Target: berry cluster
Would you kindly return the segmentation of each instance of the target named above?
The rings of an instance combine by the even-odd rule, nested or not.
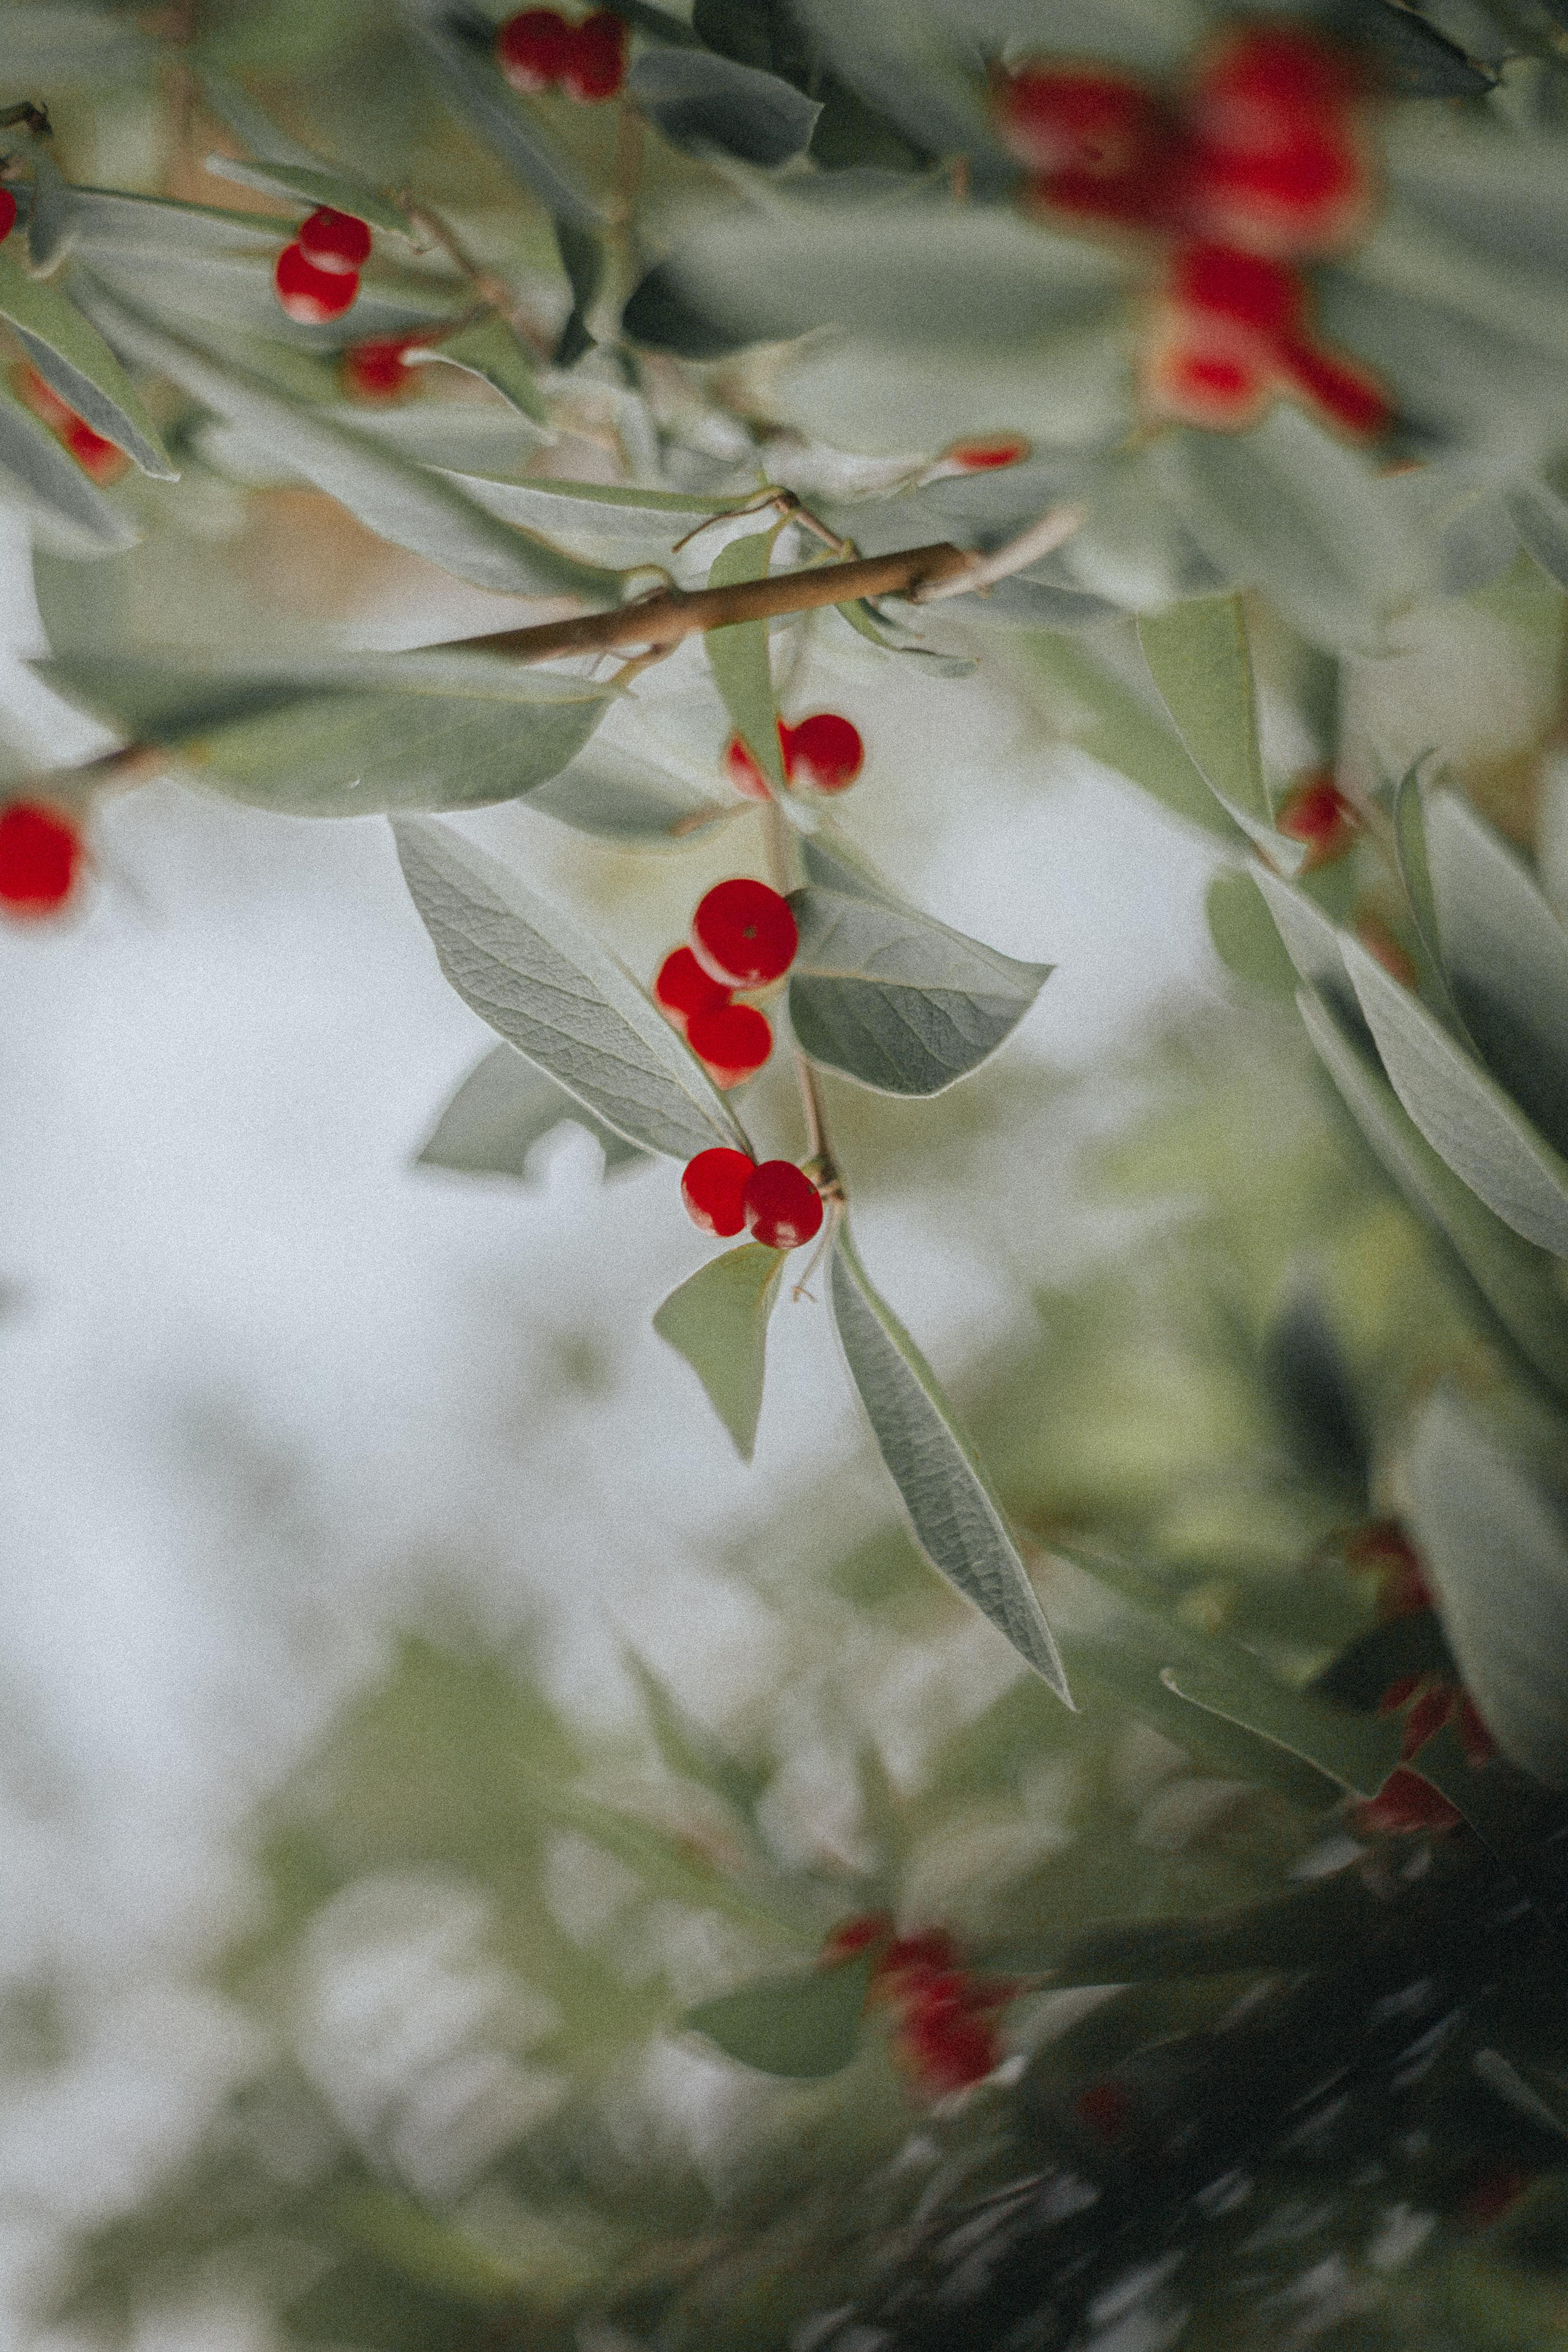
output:
[[[1306,872],[1340,859],[1351,849],[1361,828],[1359,814],[1340,792],[1331,772],[1323,769],[1307,779],[1288,795],[1275,817],[1278,832],[1304,845],[1307,854],[1301,869]]]
[[[1388,427],[1393,413],[1375,378],[1355,360],[1315,337],[1305,265],[1341,254],[1366,229],[1375,204],[1376,178],[1367,124],[1368,90],[1356,57],[1311,30],[1282,24],[1236,26],[1209,46],[1181,89],[1166,94],[1116,68],[1031,60],[1000,82],[995,101],[1005,138],[1030,172],[1033,194],[1051,213],[1089,227],[1131,231],[1161,242],[1163,283],[1142,354],[1142,394],[1152,413],[1177,421],[1235,430],[1252,425],[1280,393],[1298,398],[1352,436],[1371,437]]]
[[[278,300],[287,315],[300,324],[325,324],[343,314],[353,305],[359,289],[359,274],[373,249],[369,226],[355,215],[321,206],[305,220],[295,240],[284,247],[275,267],[274,280]]]
[[[776,723],[786,782],[826,793],[843,792],[856,782],[864,764],[864,740],[852,722],[838,713],[825,711],[813,714],[793,726],[781,718]],[[762,801],[769,798],[769,787],[748,745],[735,733],[727,742],[721,763],[728,780],[745,796]]]
[[[78,880],[83,856],[83,845],[75,825],[60,812],[38,803],[16,800],[0,811],[0,907],[12,916],[37,917],[54,913],[64,905]]]
[[[11,372],[9,381],[18,398],[47,428],[95,482],[106,486],[124,472],[131,461],[116,445],[96,432],[28,363],[21,363]]]
[[[786,900],[768,885],[742,876],[717,885],[701,898],[692,919],[689,946],[674,950],[662,962],[653,982],[653,998],[722,1089],[736,1087],[760,1068],[771,1054],[773,1032],[766,1015],[756,1006],[734,1003],[736,992],[767,988],[785,975],[795,958],[798,938],[795,917]]]
[[[892,2047],[899,2060],[920,2087],[935,2096],[963,2089],[994,2073],[1003,2055],[996,2022],[997,2013],[1018,1991],[1012,1980],[984,1979],[962,1966],[956,1945],[945,1929],[931,1929],[900,1937],[887,1914],[864,1914],[841,1923],[825,1940],[819,1958],[823,1966],[839,1965],[868,1951],[874,1953],[870,1998],[893,2007],[896,2019]]]
[[[627,37],[625,22],[610,9],[596,10],[575,26],[551,8],[528,8],[506,21],[496,35],[496,59],[502,75],[512,88],[528,96],[556,90],[581,103],[599,102],[616,97],[625,81]]]
[[[716,1146],[699,1153],[683,1170],[681,1198],[693,1222],[705,1233],[730,1239],[744,1228],[754,1241],[773,1249],[791,1250],[814,1239],[822,1227],[825,1211],[821,1193],[801,1167],[782,1158],[755,1163],[744,1151]]]

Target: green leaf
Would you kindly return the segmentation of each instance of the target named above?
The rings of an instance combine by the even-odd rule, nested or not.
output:
[[[675,542],[726,509],[730,502],[670,492],[564,483],[538,477],[502,482],[477,473],[460,472],[456,478],[466,494],[498,516],[581,552],[587,559],[626,567],[668,562]]]
[[[906,1507],[917,1541],[933,1567],[1000,1630],[1025,1660],[1068,1706],[1072,1704],[1060,1658],[1020,1555],[982,1469],[958,1426],[928,1364],[868,1280],[843,1218],[835,1237],[830,1258],[830,1306],[850,1377],[864,1407],[879,1453]]]
[[[374,226],[408,236],[411,227],[405,214],[361,176],[345,171],[286,132],[235,82],[208,67],[202,69],[199,79],[206,104],[250,148],[253,163],[218,155],[205,157],[205,167],[211,173],[268,192],[277,192],[314,207],[324,205],[353,215]]]
[[[627,1646],[621,1651],[622,1663],[637,1686],[643,1702],[661,1759],[673,1774],[710,1790],[743,1816],[750,1814],[767,1782],[768,1774],[752,1772],[732,1758],[690,1715],[669,1688],[636,1650]]]
[[[1402,885],[1421,950],[1421,987],[1447,1024],[1460,1033],[1464,1028],[1444,967],[1428,855],[1426,808],[1420,780],[1421,759],[1415,761],[1395,788],[1392,809],[1395,856]]]
[[[1273,836],[1273,813],[1265,782],[1258,730],[1256,692],[1244,611],[1238,595],[1224,595],[1189,601],[1139,619],[1139,635],[1151,675],[1192,759],[1223,806],[1257,839]]]
[[[27,219],[27,266],[36,278],[45,278],[59,267],[70,245],[70,202],[68,187],[48,150],[39,147],[34,151],[32,194]]]
[[[732,723],[765,776],[781,793],[785,785],[770,663],[767,623],[759,620],[708,630],[704,640],[709,664]],[[721,588],[766,577],[778,524],[765,530],[730,541],[715,559],[709,572],[709,587]]]
[[[932,1097],[978,1067],[998,1049],[1032,1006],[1053,967],[1013,960],[909,908],[811,887],[791,896],[800,938],[789,983],[790,1017],[798,1043],[810,1058],[882,1093]]]
[[[641,50],[634,58],[627,79],[628,96],[674,145],[698,152],[714,149],[765,169],[781,166],[806,150],[823,109],[776,76],[696,48],[663,47]]]
[[[511,594],[574,595],[603,608],[619,602],[622,583],[618,572],[588,564],[502,523],[462,494],[454,481],[402,458],[371,434],[343,425],[238,366],[194,334],[176,334],[100,290],[93,305],[116,340],[211,411],[272,445],[299,474],[335,498],[372,530],[479,586]]]
[[[620,746],[595,737],[561,772],[530,793],[530,807],[586,834],[625,844],[675,848],[733,813],[735,803],[712,802],[692,782]]]
[[[1444,1624],[1466,1685],[1504,1754],[1551,1786],[1568,1786],[1568,1500],[1562,1487],[1563,1431],[1523,1424],[1513,1430],[1446,1388],[1427,1402],[1417,1423],[1405,1465],[1411,1528],[1439,1600]]]
[[[543,128],[536,114],[510,90],[493,62],[493,29],[480,18],[468,19],[439,0],[405,0],[400,13],[414,44],[458,110],[505,165],[553,216],[586,227],[604,224],[606,204],[587,186],[573,161]]]
[[[1225,966],[1249,987],[1275,999],[1293,1003],[1297,982],[1295,968],[1251,871],[1227,867],[1212,877],[1205,897],[1205,913],[1212,943]]]
[[[406,353],[408,365],[446,362],[484,381],[522,414],[542,424],[548,421],[549,408],[537,385],[534,361],[506,320],[494,311],[435,345],[416,345]]]
[[[818,889],[888,908],[917,912],[831,819],[819,816],[812,830],[799,835],[799,849],[808,882]]]
[[[684,1160],[714,1144],[751,1151],[744,1131],[694,1056],[626,971],[570,917],[450,829],[431,822],[407,821],[394,826],[405,879],[447,979],[459,995],[503,1037],[632,1143]]]
[[[1303,887],[1289,882],[1257,862],[1248,870],[1275,922],[1282,944],[1301,980],[1326,996],[1359,1030],[1363,1024],[1341,951],[1341,933],[1335,924]]]
[[[573,295],[572,307],[552,354],[555,366],[568,369],[595,345],[595,339],[588,321],[605,280],[608,257],[604,237],[595,231],[563,218],[554,222],[556,247]]]
[[[1418,1608],[1376,1624],[1351,1643],[1313,1681],[1312,1688],[1332,1705],[1372,1713],[1392,1684],[1407,1676],[1436,1675],[1450,1681],[1455,1677],[1454,1661],[1437,1617],[1431,1608]]]
[[[1436,933],[1448,985],[1469,1037],[1491,1072],[1560,1150],[1568,1151],[1568,935],[1521,858],[1460,794],[1442,790],[1430,798],[1426,830]]]
[[[1142,788],[1173,813],[1233,845],[1247,836],[1215,797],[1179,737],[1149,705],[1083,648],[1058,635],[1038,634],[1027,640],[1026,682],[1039,678],[1049,693],[1053,716],[1071,740],[1094,758]]]
[[[5,383],[0,380],[0,488],[9,480],[27,506],[45,524],[62,528],[66,551],[79,555],[119,551],[135,544],[140,534],[39,423],[24,409]]]
[[[1484,1202],[1518,1233],[1562,1257],[1568,1257],[1568,1165],[1494,1080],[1413,993],[1394,981],[1354,939],[1342,935],[1341,952],[1394,1091],[1426,1140]]]
[[[710,1261],[672,1293],[654,1315],[653,1328],[692,1367],[743,1460],[752,1460],[763,1390],[767,1325],[776,1299],[787,1253],[747,1243]]]
[[[1364,1045],[1316,991],[1306,989],[1298,999],[1300,1013],[1315,1048],[1366,1140],[1412,1205],[1444,1240],[1474,1292],[1477,1308],[1551,1392],[1568,1402],[1568,1341],[1552,1259],[1495,1216],[1425,1139],[1390,1087],[1368,1039]]]
[[[1164,1668],[1163,1680],[1181,1699],[1237,1724],[1284,1748],[1358,1795],[1371,1796],[1399,1761],[1401,1727],[1391,1718],[1362,1717],[1340,1710],[1276,1680],[1267,1671],[1232,1643],[1226,1651]]]
[[[506,1044],[490,1048],[456,1090],[416,1158],[417,1164],[468,1173],[494,1174],[527,1179],[529,1157],[536,1144],[567,1120],[584,1127],[602,1146],[606,1171],[644,1160],[646,1153],[596,1118],[542,1071]]]
[[[858,2047],[871,1971],[869,1957],[814,1972],[767,1979],[700,2004],[685,2014],[682,2024],[714,2042],[728,2056],[763,2073],[797,2080],[817,2080],[839,2072],[851,2062]]]
[[[330,2229],[379,2258],[389,2269],[437,2293],[483,2305],[504,2303],[516,2295],[520,2274],[472,2235],[394,2189],[364,2182],[332,2193],[325,2204]]]

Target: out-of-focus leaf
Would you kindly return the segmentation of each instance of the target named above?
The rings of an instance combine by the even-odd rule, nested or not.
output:
[[[445,5],[445,0],[403,0],[402,13],[413,42],[456,107],[504,164],[541,202],[554,218],[590,227],[605,218],[605,203],[583,181],[576,167],[544,130],[534,112],[509,89],[493,60],[494,26],[467,6]]]
[[[1485,97],[1496,85],[1498,78],[1416,11],[1394,0],[1338,0],[1326,19],[1335,33],[1371,54],[1384,87],[1400,98],[1458,99]]]
[[[870,1283],[853,1245],[847,1221],[841,1218],[830,1255],[830,1297],[833,1318],[853,1383],[863,1405],[881,1457],[906,1507],[917,1541],[933,1567],[998,1628],[1032,1669],[1068,1705],[1072,1704],[1059,1654],[1024,1564],[977,1460],[963,1435],[928,1364]]]
[[[519,2272],[500,2260],[492,2250],[445,2217],[438,2218],[411,2199],[381,2185],[360,2184],[330,2196],[326,2215],[331,2226],[350,2241],[381,2258],[392,2269],[422,2286],[484,2305],[508,2301],[524,2282]]]
[[[1315,1286],[1300,1282],[1267,1331],[1260,1368],[1280,1433],[1306,1479],[1327,1490],[1340,1492],[1349,1508],[1365,1505],[1371,1469],[1368,1437],[1360,1398],[1338,1336]]]
[[[58,165],[47,149],[36,148],[33,156],[33,185],[27,218],[27,249],[29,268],[36,277],[47,277],[58,268],[70,247],[69,191]]]
[[[684,1160],[714,1144],[750,1151],[744,1132],[695,1057],[626,971],[574,919],[447,827],[417,820],[394,825],[405,876],[447,977],[458,994],[501,1035],[631,1142]]]
[[[1232,1643],[1222,1655],[1189,1659],[1165,1669],[1162,1679],[1183,1699],[1235,1722],[1285,1748],[1359,1795],[1372,1796],[1399,1762],[1400,1726],[1392,1718],[1359,1717],[1341,1710],[1275,1679],[1260,1664],[1242,1664],[1247,1654]]]
[[[8,477],[28,508],[47,524],[58,527],[64,533],[64,551],[86,553],[118,551],[136,543],[139,533],[36,419],[22,407],[5,384],[0,383],[0,479]]]
[[[767,1774],[752,1771],[733,1758],[692,1717],[669,1688],[636,1650],[628,1647],[622,1650],[622,1662],[639,1692],[661,1759],[672,1773],[708,1789],[742,1815],[749,1812],[766,1784]]]
[[[1405,1464],[1412,1530],[1440,1601],[1445,1625],[1467,1686],[1503,1752],[1551,1786],[1568,1786],[1568,1502],[1560,1487],[1563,1433],[1512,1432],[1485,1423],[1478,1407],[1445,1388],[1432,1396],[1421,1414]]]
[[[1274,920],[1281,941],[1300,979],[1325,996],[1358,1032],[1365,1026],[1341,952],[1341,934],[1335,924],[1303,887],[1287,881],[1260,864],[1254,864],[1249,872]]]
[[[1568,1165],[1510,1097],[1408,989],[1396,982],[1356,940],[1342,935],[1341,952],[1394,1092],[1427,1141],[1485,1203],[1517,1232],[1561,1257],[1568,1257]]]
[[[663,47],[643,50],[635,58],[626,81],[629,96],[675,145],[700,152],[711,147],[763,168],[782,166],[808,147],[822,108],[778,77],[697,48]]]
[[[705,361],[725,356],[743,346],[749,339],[745,331],[720,327],[683,291],[678,269],[664,262],[645,273],[624,305],[621,322],[624,334],[633,341],[692,361]]]
[[[1568,587],[1568,500],[1539,478],[1531,478],[1515,483],[1505,496],[1509,515],[1531,555],[1560,586]]]
[[[1415,761],[1395,788],[1392,809],[1395,855],[1401,881],[1421,949],[1421,985],[1447,1023],[1462,1034],[1464,1025],[1452,995],[1443,961],[1428,853],[1426,809],[1419,772],[1423,761]]]
[[[927,1097],[940,1093],[990,1058],[1031,1008],[1053,967],[1023,962],[978,943],[916,911],[813,887],[791,897],[800,940],[789,982],[790,1019],[798,1042],[809,1057],[883,1093]]]
[[[695,783],[622,746],[595,736],[562,772],[530,793],[529,806],[582,832],[630,845],[673,849],[733,813],[735,803],[713,802]]]
[[[777,1297],[787,1252],[746,1243],[710,1261],[667,1298],[653,1318],[653,1329],[690,1364],[743,1460],[752,1460],[763,1390],[767,1326]]]
[[[96,432],[125,451],[143,471],[165,481],[179,478],[137,391],[110,347],[55,282],[27,276],[9,251],[0,248],[0,315],[11,322],[39,374]]]
[[[266,257],[269,263],[295,231],[294,219],[226,210],[117,190],[72,184],[67,189],[67,213],[73,248],[108,265],[116,257],[136,257],[149,261],[184,264],[218,255]]]
[[[605,278],[607,255],[604,238],[597,231],[566,219],[557,219],[554,225],[557,249],[572,291],[574,302],[552,354],[556,367],[571,368],[594,345],[595,338],[587,321]]]
[[[506,320],[493,311],[436,345],[416,345],[407,352],[407,364],[446,362],[487,382],[521,413],[542,424],[548,420],[549,408],[537,386],[534,361]]]
[[[364,184],[322,165],[301,165],[274,162],[254,162],[213,152],[204,158],[204,167],[210,175],[312,207],[327,206],[364,219],[375,226],[409,235],[409,224],[396,208]]]
[[[5,63],[7,86],[20,91],[28,89],[93,88],[108,89],[138,85],[153,74],[161,59],[162,47],[134,21],[119,13],[76,0],[45,0],[45,4],[9,11],[5,30]]]
[[[1313,1681],[1312,1688],[1332,1704],[1363,1712],[1373,1712],[1391,1685],[1408,1676],[1435,1675],[1452,1680],[1457,1671],[1438,1618],[1429,1607],[1408,1612],[1373,1626],[1350,1644]]]
[[[1297,988],[1297,973],[1252,873],[1229,867],[1213,877],[1205,895],[1205,912],[1211,940],[1220,960],[1238,979],[1268,997],[1292,1003]]]
[[[727,2055],[761,2072],[791,2079],[816,2080],[838,2072],[851,2062],[858,2045],[870,1979],[870,1959],[864,1958],[808,1974],[773,1977],[702,2003],[686,2013],[682,2024],[715,2043]]]
[[[1084,649],[1057,635],[1029,638],[1021,664],[1026,685],[1037,678],[1050,694],[1054,712],[1067,735],[1092,757],[1142,787],[1173,813],[1234,845],[1247,836],[1215,795],[1177,734],[1153,709]]]
[[[503,482],[475,474],[458,474],[464,493],[501,518],[581,552],[587,559],[627,567],[667,562],[677,541],[727,509],[727,502],[657,490],[559,482],[538,477]]]
[[[1245,616],[1239,596],[1228,595],[1190,601],[1139,620],[1139,636],[1154,683],[1192,759],[1224,807],[1253,835],[1267,837],[1272,834],[1272,810],[1265,782],[1258,740],[1255,686]]]
[[[541,1069],[506,1044],[490,1048],[457,1089],[416,1157],[417,1164],[463,1172],[527,1178],[529,1156],[536,1144],[567,1119],[584,1127],[602,1146],[606,1171],[642,1161],[648,1155],[602,1121]]]
[[[710,667],[734,728],[745,742],[762,772],[781,793],[784,788],[784,774],[778,734],[766,622],[744,622],[707,631],[704,642]],[[776,527],[732,540],[719,552],[710,570],[709,586],[719,589],[765,577],[777,530]]]

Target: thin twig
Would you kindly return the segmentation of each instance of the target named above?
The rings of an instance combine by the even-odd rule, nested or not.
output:
[[[982,590],[1041,561],[1077,531],[1087,519],[1087,509],[1077,504],[1054,508],[1022,533],[988,554],[973,556],[968,571],[916,586],[910,594],[913,602],[928,604],[962,593]]]
[[[453,262],[471,284],[484,303],[498,313],[539,358],[549,359],[552,347],[549,341],[528,319],[509,283],[477,260],[444,217],[429,205],[404,191],[399,191],[396,199],[411,224],[419,230]]]
[[[808,1160],[815,1163],[814,1179],[826,1199],[843,1199],[843,1188],[831,1149],[826,1107],[817,1073],[793,1039],[792,1049],[807,1137]],[[798,849],[792,831],[776,800],[770,794],[761,810],[766,859],[773,887],[784,897],[802,885],[804,878]]]

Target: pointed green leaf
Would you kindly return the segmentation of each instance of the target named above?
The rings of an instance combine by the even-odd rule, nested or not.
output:
[[[1445,971],[1428,854],[1426,810],[1419,775],[1424,760],[1415,761],[1395,789],[1392,810],[1396,863],[1419,944],[1422,990],[1444,1021],[1458,1034],[1467,1034]]]
[[[458,470],[457,478],[465,494],[498,516],[595,561],[627,567],[668,563],[676,541],[726,510],[726,502],[654,489],[570,483],[540,477],[504,480],[489,478],[481,470]]]
[[[734,813],[736,803],[712,801],[692,782],[617,744],[595,737],[565,768],[530,794],[531,807],[584,833],[625,844],[675,848]]]
[[[1221,804],[1255,837],[1272,835],[1272,810],[1265,782],[1258,730],[1256,692],[1245,615],[1239,595],[1224,595],[1189,601],[1139,619],[1139,635],[1152,679],[1191,757]]]
[[[784,781],[770,663],[767,624],[759,620],[710,630],[704,639],[709,663],[732,723],[765,776],[782,793]],[[709,585],[716,589],[766,577],[777,525],[764,531],[746,535],[731,541],[715,559],[709,574]]]
[[[17,401],[7,384],[0,380],[0,488],[7,477],[31,509],[47,524],[61,526],[66,536],[68,553],[118,551],[135,544],[140,533],[39,423]]]
[[[203,158],[204,168],[210,175],[314,208],[324,206],[363,218],[373,226],[410,236],[410,225],[400,210],[365,183],[321,163],[303,165],[286,163],[253,161],[212,152]]]
[[[1297,986],[1296,971],[1252,872],[1227,867],[1212,877],[1205,897],[1205,913],[1212,944],[1224,965],[1248,986],[1278,1000],[1293,1001]]]
[[[700,48],[661,47],[643,49],[635,57],[627,80],[630,97],[673,144],[698,153],[714,148],[763,169],[781,166],[806,149],[823,108],[778,77]]]
[[[644,1160],[647,1153],[599,1119],[546,1074],[508,1045],[500,1044],[486,1054],[456,1090],[416,1158],[418,1164],[462,1172],[527,1178],[529,1156],[534,1146],[566,1120],[584,1126],[602,1146],[606,1171]]]
[[[507,320],[493,311],[437,344],[414,346],[406,354],[407,365],[444,362],[482,379],[522,414],[542,424],[548,421],[549,410],[536,383],[536,363]]]
[[[622,1649],[622,1662],[636,1685],[646,1709],[660,1757],[671,1773],[710,1790],[741,1814],[748,1815],[767,1781],[768,1774],[752,1772],[735,1759],[694,1719],[666,1684],[634,1648]]]
[[[1240,1664],[1234,1643],[1222,1657],[1194,1659],[1163,1669],[1163,1680],[1182,1699],[1237,1724],[1284,1748],[1359,1795],[1372,1796],[1400,1760],[1400,1726],[1392,1718],[1362,1717],[1334,1707],[1274,1679],[1259,1663]]]
[[[913,910],[811,887],[791,896],[800,937],[789,984],[790,1020],[800,1046],[812,1059],[886,1094],[933,1097],[981,1066],[1006,1040],[1033,1004],[1053,967],[1022,962],[986,947]]]
[[[750,1151],[746,1134],[696,1059],[623,967],[572,918],[447,826],[416,819],[393,826],[405,879],[447,977],[458,994],[500,1034],[629,1141],[684,1160],[714,1144]]]
[[[574,162],[544,129],[537,113],[510,89],[494,63],[492,28],[483,20],[448,8],[439,0],[404,0],[399,13],[414,43],[443,85],[450,100],[504,164],[538,198],[551,215],[585,227],[604,223],[607,205],[586,184]]]
[[[124,450],[143,471],[165,481],[179,478],[140,395],[109,345],[55,281],[28,277],[13,253],[0,248],[0,316],[11,322],[38,373],[94,430]]]
[[[1047,690],[1055,719],[1070,740],[1090,756],[1142,788],[1171,812],[1234,846],[1245,835],[1215,796],[1178,735],[1159,713],[1080,646],[1058,635],[1041,632],[1031,637],[1020,664],[1026,683],[1037,678]]]
[[[851,2062],[858,2046],[870,1979],[869,1958],[802,1975],[782,1976],[765,1979],[699,2005],[685,2015],[682,2023],[717,2044],[727,2055],[758,2071],[787,2078],[814,2081],[838,2072]]]
[[[843,1218],[836,1234],[830,1259],[830,1307],[851,1379],[861,1401],[881,1456],[906,1508],[917,1540],[931,1565],[1000,1630],[1025,1660],[1068,1706],[1072,1704],[1059,1654],[1020,1555],[982,1470],[930,1369],[902,1327],[868,1281]]]
[[[1395,1093],[1428,1142],[1481,1200],[1519,1234],[1568,1258],[1568,1165],[1501,1088],[1413,992],[1396,981],[1348,933],[1340,941],[1342,955]]]
[[[777,1297],[787,1253],[748,1243],[709,1262],[668,1297],[653,1318],[653,1328],[692,1367],[743,1460],[752,1459],[763,1389],[767,1325]]]
[[[58,165],[47,149],[36,146],[33,154],[33,189],[27,222],[27,251],[29,270],[37,278],[48,277],[59,266],[69,247],[71,229],[69,191]]]

